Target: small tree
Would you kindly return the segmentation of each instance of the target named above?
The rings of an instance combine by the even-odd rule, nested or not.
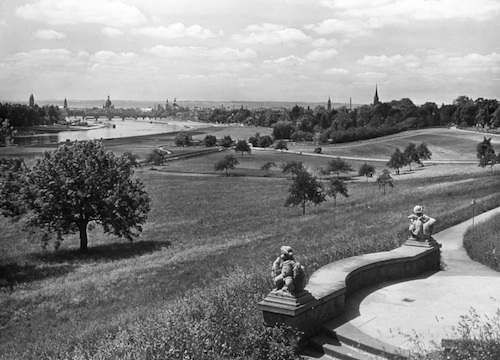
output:
[[[0,214],[6,217],[11,217],[16,219],[26,212],[25,205],[22,200],[22,193],[25,186],[25,175],[27,171],[27,167],[22,159],[14,159],[0,158]]]
[[[273,140],[271,136],[267,135],[266,135],[259,137],[259,139],[257,141],[257,145],[258,147],[267,148],[273,144]]]
[[[138,160],[140,157],[140,156],[130,151],[125,151],[122,156],[130,161],[131,166],[135,167],[139,167],[140,165],[138,161]]]
[[[10,124],[9,120],[5,119],[0,124],[0,145],[2,142],[5,146],[9,146],[13,139],[13,136],[16,134],[17,130],[14,130],[14,127],[10,125]]]
[[[246,152],[249,154],[251,153],[251,149],[248,143],[244,140],[240,140],[236,143],[235,148],[235,152],[241,152],[241,153],[243,157],[244,152]]]
[[[359,168],[358,175],[361,176],[365,176],[367,181],[368,181],[368,177],[372,177],[375,172],[375,167],[371,164],[365,163]]]
[[[288,190],[289,196],[285,203],[285,207],[292,207],[300,205],[302,206],[302,213],[305,214],[305,208],[307,204],[312,203],[315,205],[319,205],[326,200],[326,196],[323,190],[322,184],[312,175],[305,170],[297,172],[292,184]]]
[[[383,188],[384,194],[385,196],[386,192],[386,186],[394,187],[393,180],[390,174],[390,170],[384,169],[379,175],[376,181],[379,187],[379,188]]]
[[[390,159],[386,165],[390,168],[396,169],[396,174],[400,175],[400,169],[408,163],[408,159],[406,158],[405,154],[401,152],[399,148],[396,148]]]
[[[235,169],[236,167],[239,163],[237,159],[234,155],[226,155],[225,157],[214,165],[215,171],[225,171],[227,176],[229,175],[228,172],[229,169]]]
[[[189,146],[191,145],[193,140],[191,135],[185,132],[182,132],[178,133],[175,139],[175,145],[181,147]]]
[[[487,139],[485,136],[482,142],[478,143],[476,148],[477,152],[476,156],[479,158],[479,166],[483,167],[490,166],[492,172],[493,166],[497,161],[497,158],[495,152],[491,143],[492,138]]]
[[[339,194],[345,197],[349,197],[347,185],[342,180],[336,179],[331,179],[329,188],[326,194],[334,198],[334,206],[336,206],[336,199],[338,194]]]
[[[291,173],[292,175],[292,179],[294,178],[297,173],[301,171],[305,171],[305,169],[303,166],[302,162],[292,161],[288,161],[281,164],[282,173],[285,174]]]
[[[325,170],[325,174],[329,174],[333,172],[333,173],[337,174],[337,178],[339,178],[341,173],[347,173],[354,170],[350,164],[346,161],[342,159],[338,157],[329,161]]]
[[[274,162],[272,162],[270,161],[263,164],[262,163],[261,170],[266,171],[266,173],[268,176],[272,167],[277,167],[277,164]]]
[[[62,145],[54,151],[45,151],[32,168],[26,172],[22,195],[22,199],[27,213],[26,222],[29,229],[40,228],[43,233],[42,241],[45,246],[51,237],[56,236],[56,247],[63,240],[63,236],[78,232],[80,236],[80,251],[87,251],[88,241],[87,228],[90,223],[100,224],[104,232],[132,240],[141,230],[150,209],[150,199],[139,179],[132,180],[133,168],[126,157],[116,156],[111,152],[105,152],[103,144],[94,140]]]
[[[212,135],[206,135],[203,141],[203,145],[206,147],[212,147],[216,146],[217,142],[217,140],[216,136]]]
[[[431,159],[432,155],[432,153],[425,142],[421,142],[416,149],[418,156],[419,160],[418,162],[422,164],[423,167],[422,161],[429,160]]]
[[[220,141],[220,145],[223,147],[228,148],[232,146],[233,146],[233,141],[230,135],[225,135]]]
[[[411,171],[411,162],[420,163],[420,158],[415,143],[411,142],[412,143],[408,144],[404,150],[404,154],[406,159],[407,159],[407,163],[409,166],[409,170]]]
[[[159,166],[163,165],[166,161],[166,153],[163,151],[157,148],[155,148],[148,154],[145,161],[146,163],[154,165]]]
[[[280,150],[282,152],[284,150],[288,150],[288,148],[287,143],[283,140],[279,140],[275,145],[274,149],[276,150]]]

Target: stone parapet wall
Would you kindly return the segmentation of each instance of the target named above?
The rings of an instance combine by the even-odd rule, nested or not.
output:
[[[269,326],[284,324],[294,327],[304,332],[304,338],[307,339],[319,334],[324,323],[342,314],[351,294],[364,288],[384,282],[411,278],[427,271],[440,271],[440,245],[431,246],[426,243],[409,243],[391,251],[368,254],[347,258],[324,266],[313,273],[308,282],[303,293],[296,296],[271,292],[258,306],[263,312],[264,322]]]

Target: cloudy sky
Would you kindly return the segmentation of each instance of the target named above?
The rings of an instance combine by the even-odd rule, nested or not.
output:
[[[31,92],[38,99],[105,99],[109,93],[112,99],[133,100],[160,100],[176,98],[180,100],[325,101],[330,95],[333,102],[371,103],[377,83],[381,102],[408,97],[418,105],[428,101],[450,103],[459,95],[500,99],[500,0],[141,0],[0,0],[0,100],[27,100]]]

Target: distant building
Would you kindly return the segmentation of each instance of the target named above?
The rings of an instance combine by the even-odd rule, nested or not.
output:
[[[374,97],[374,103],[372,104],[376,105],[380,103],[378,93],[378,89],[376,84],[375,96]]]
[[[29,100],[29,107],[34,107],[35,103],[33,94],[31,93]]]
[[[68,108],[67,101],[66,97],[64,100],[64,103],[63,108],[66,109]]]
[[[110,99],[110,96],[108,95],[107,99],[103,107],[103,108],[108,109],[114,108]]]
[[[327,106],[327,110],[331,110],[331,103],[330,94],[328,99]]]

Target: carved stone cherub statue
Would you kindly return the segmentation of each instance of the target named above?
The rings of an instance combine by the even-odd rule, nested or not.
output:
[[[305,284],[305,275],[303,266],[298,262],[294,260],[294,250],[289,246],[282,246],[280,250],[281,252],[280,256],[273,262],[272,269],[272,275],[275,285],[275,291],[283,293],[294,294],[300,293],[304,290]]]
[[[409,215],[410,223],[409,229],[410,235],[410,240],[423,241],[430,241],[434,240],[432,237],[433,228],[435,223],[436,223],[436,219],[432,218],[427,215],[423,213],[424,209],[421,205],[416,205],[413,210],[414,214]]]

